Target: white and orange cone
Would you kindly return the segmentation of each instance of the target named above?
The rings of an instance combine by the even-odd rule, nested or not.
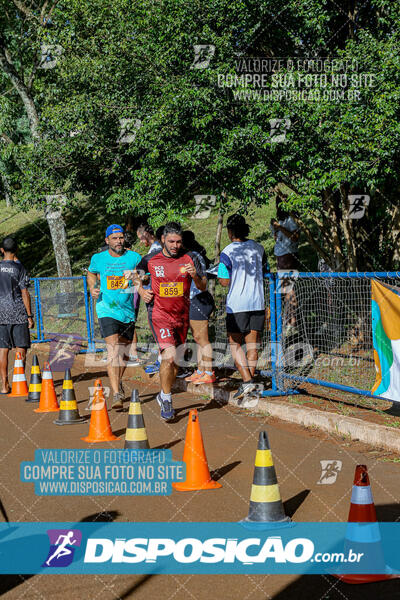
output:
[[[59,411],[59,406],[57,400],[52,374],[49,363],[47,361],[44,365],[42,376],[42,388],[41,390],[39,407],[33,411],[39,413],[48,412],[54,412]]]
[[[349,549],[356,553],[361,550],[360,556],[367,557],[369,565],[376,571],[372,574],[352,572],[357,570],[356,566],[347,564],[347,574],[334,575],[346,583],[353,584],[371,583],[400,577],[395,573],[385,563],[379,527],[376,516],[376,512],[371,490],[367,467],[363,465],[357,465],[352,490],[345,544],[345,555],[348,555]]]
[[[28,397],[28,390],[27,381],[25,375],[25,369],[23,360],[20,352],[16,352],[13,375],[12,389],[8,396],[11,397]]]

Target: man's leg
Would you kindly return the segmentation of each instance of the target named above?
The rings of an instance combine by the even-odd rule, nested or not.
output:
[[[126,354],[129,350],[129,348],[132,342],[122,336],[119,336],[119,354],[120,358],[119,363],[119,380],[122,381],[122,378],[126,368],[126,360],[125,358]]]
[[[9,348],[0,348],[0,376],[2,381],[1,392],[2,394],[6,393],[10,393],[11,389],[8,379],[8,360]]]
[[[190,325],[193,333],[193,337],[199,348],[198,370],[212,372],[212,347],[209,341],[208,332],[208,321],[206,320],[201,321],[197,320],[191,320]]]
[[[23,361],[24,365],[25,365],[27,350],[26,348],[16,347],[16,353],[19,352]]]
[[[178,370],[178,366],[176,364],[176,348],[173,346],[169,346],[161,352],[160,378],[161,384],[161,391],[165,394],[171,394],[173,384],[174,384]]]
[[[228,332],[228,338],[233,359],[238,370],[241,376],[244,383],[249,382],[252,378],[247,362],[246,356],[243,349],[242,345],[244,336],[242,333],[232,333]]]
[[[132,342],[131,341],[128,353],[129,351],[129,357],[135,357],[135,359],[138,355],[137,350],[137,344],[138,340],[137,337],[137,333],[135,330]]]
[[[118,334],[113,334],[104,338],[105,340],[107,348],[107,371],[110,381],[110,385],[114,396],[118,393],[119,389],[120,375],[120,359],[119,336]]]
[[[171,395],[173,383],[175,382],[178,370],[178,366],[176,364],[176,348],[173,346],[168,346],[162,350],[161,357],[160,374],[161,386],[161,390],[157,397],[157,401],[161,409],[161,418],[169,422],[174,417],[175,413],[172,404],[172,397]]]
[[[253,330],[246,334],[245,333],[246,352],[247,362],[249,370],[251,377],[254,377],[258,359],[258,351],[260,343],[260,332]]]

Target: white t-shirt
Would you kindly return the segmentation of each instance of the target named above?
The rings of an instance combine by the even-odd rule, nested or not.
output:
[[[218,273],[219,278],[230,279],[230,285],[226,302],[226,309],[227,313],[233,313],[263,310],[265,308],[264,291],[264,275],[269,269],[267,260],[263,246],[253,240],[247,240],[242,242],[232,242],[221,252]]]
[[[155,240],[150,247],[148,254],[149,254],[156,251],[160,251],[162,250],[162,246],[160,242],[157,240]]]
[[[274,252],[275,256],[282,256],[288,254],[297,254],[298,250],[298,246],[297,242],[293,241],[282,232],[277,230],[276,241],[274,248]],[[279,224],[286,229],[291,232],[298,231],[298,226],[292,217],[288,215],[284,220],[280,220]],[[274,234],[274,229],[272,225],[271,229]]]

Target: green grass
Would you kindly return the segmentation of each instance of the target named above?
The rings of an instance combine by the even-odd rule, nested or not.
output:
[[[10,235],[15,236],[19,243],[19,257],[32,276],[57,276],[57,270],[48,226],[43,211],[32,209],[24,213],[13,207],[7,208],[4,201],[0,201],[0,238]],[[82,202],[77,206],[66,210],[64,216],[67,229],[67,241],[72,267],[73,275],[82,275],[84,269],[88,267],[91,257],[103,243],[105,229],[112,222],[123,224],[126,218],[122,215],[106,213],[103,206],[97,206],[87,202]],[[273,250],[274,242],[269,229],[270,219],[276,214],[275,203],[272,199],[270,205],[259,207],[250,207],[246,218],[251,227],[250,236],[264,246],[272,268],[276,266]],[[209,258],[213,261],[215,254],[214,246],[218,216],[215,211],[208,219],[201,220],[188,218],[182,221],[183,228],[194,231],[197,241],[206,248]],[[304,242],[300,246],[300,255],[306,264],[314,267],[315,257]],[[221,250],[229,243],[225,226],[222,233]],[[133,248],[143,256],[149,250],[138,243]],[[234,212],[233,208],[228,214]]]

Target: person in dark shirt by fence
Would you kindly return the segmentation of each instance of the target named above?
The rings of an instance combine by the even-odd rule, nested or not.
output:
[[[31,309],[31,301],[28,289],[29,277],[24,266],[16,258],[18,248],[15,240],[7,236],[3,241],[0,249],[4,259],[0,263],[0,374],[2,381],[0,393],[5,394],[10,393],[10,386],[8,380],[8,357],[10,349],[16,348],[25,363],[26,352],[30,345],[30,331],[34,325]]]

